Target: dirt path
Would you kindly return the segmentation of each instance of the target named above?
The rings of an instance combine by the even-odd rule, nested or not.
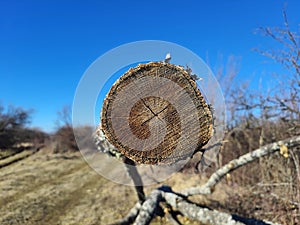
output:
[[[115,184],[102,177],[92,170],[81,157],[80,154],[66,155],[52,155],[46,154],[42,151],[18,162],[0,169],[0,225],[17,224],[26,224],[30,225],[37,224],[95,224],[106,224],[124,216],[135,202],[136,198],[130,187]]]

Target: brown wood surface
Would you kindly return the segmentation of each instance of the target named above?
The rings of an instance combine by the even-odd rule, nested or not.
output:
[[[135,68],[132,68],[119,78],[111,88],[104,101],[101,116],[101,128],[110,143],[114,145],[120,152],[137,163],[152,164],[169,164],[188,157],[192,155],[196,148],[200,148],[208,142],[212,135],[212,129],[213,125],[211,112],[205,100],[197,87],[195,82],[183,68],[175,65],[158,62],[153,62],[145,64],[141,64]],[[195,142],[197,144],[190,144],[191,142]]]

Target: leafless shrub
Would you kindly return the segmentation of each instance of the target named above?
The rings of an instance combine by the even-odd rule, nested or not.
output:
[[[77,151],[79,150],[76,142],[72,126],[71,117],[71,110],[70,106],[64,106],[61,111],[60,110],[57,114],[58,118],[56,122],[57,127],[58,127],[56,131],[53,136],[53,142],[55,143],[54,152],[55,153],[72,152]]]
[[[33,129],[26,127],[30,122],[31,115],[34,110],[26,110],[20,107],[9,106],[5,112],[4,106],[0,106],[0,149],[10,149],[19,148],[16,146],[21,146],[20,144],[25,142],[29,142],[37,145],[44,142],[48,135],[37,129]]]

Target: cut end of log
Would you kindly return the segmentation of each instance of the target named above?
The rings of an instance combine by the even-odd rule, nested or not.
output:
[[[118,149],[124,155],[137,163],[146,164],[170,164],[190,157],[196,149],[203,147],[210,139],[212,135],[213,125],[212,113],[204,98],[193,79],[182,67],[171,64],[167,64],[160,62],[151,62],[146,64],[140,64],[135,68],[131,68],[114,83],[104,101],[101,113],[101,128],[108,141]]]

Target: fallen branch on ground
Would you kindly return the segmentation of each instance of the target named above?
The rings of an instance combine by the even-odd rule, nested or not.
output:
[[[256,150],[241,156],[237,159],[231,161],[213,173],[205,184],[199,187],[195,187],[184,190],[179,193],[173,192],[170,187],[164,186],[158,189],[153,190],[146,198],[146,199],[142,204],[138,203],[132,209],[126,219],[122,220],[115,224],[125,225],[130,224],[134,221],[134,225],[148,225],[153,218],[160,202],[164,201],[174,209],[178,210],[183,215],[188,218],[193,220],[197,220],[202,223],[207,224],[220,225],[224,224],[239,225],[243,224],[252,225],[275,225],[272,223],[250,218],[246,218],[202,207],[188,200],[187,197],[192,195],[203,194],[207,195],[212,193],[214,187],[226,174],[231,172],[242,166],[243,166],[259,158],[279,151],[282,146],[289,148],[300,146],[300,136],[296,136],[285,140],[266,145]]]
[[[214,187],[225,175],[259,158],[273,153],[280,150],[280,146],[286,146],[287,148],[291,148],[300,145],[300,136],[296,136],[285,140],[266,145],[258,149],[243,155],[238,158],[231,161],[213,173],[205,184],[199,187],[195,187],[187,189],[179,193],[185,196],[189,196],[193,195],[204,194],[204,195],[211,194]]]
[[[128,213],[132,216],[128,216],[124,219],[111,225],[128,225],[133,223],[133,225],[148,225],[152,220],[159,205],[160,201],[164,201],[175,210],[179,211],[182,215],[192,220],[196,220],[204,224],[223,225],[223,224],[232,225],[276,225],[276,224],[270,222],[249,218],[242,217],[226,213],[200,206],[187,200],[187,199],[172,191],[170,187],[162,186],[163,187],[154,190],[150,193],[145,201],[142,205],[136,205],[129,211],[135,213]],[[131,217],[135,215],[135,218]]]

